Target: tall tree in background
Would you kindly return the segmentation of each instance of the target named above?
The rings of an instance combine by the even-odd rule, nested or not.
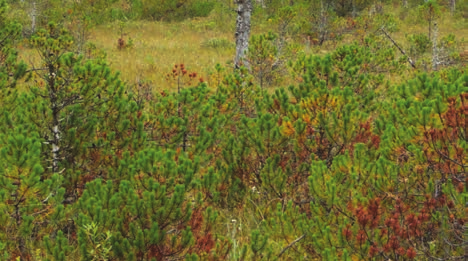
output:
[[[237,0],[238,7],[237,10],[238,15],[236,23],[236,30],[235,34],[236,42],[236,54],[234,64],[235,62],[235,68],[239,68],[242,65],[249,68],[249,64],[243,59],[248,48],[251,26],[251,22],[252,4],[251,0]]]
[[[450,0],[450,7],[451,15],[455,15],[454,14],[456,10],[456,0]]]
[[[61,16],[60,12],[63,12],[63,9],[57,7],[63,7],[64,5],[63,1],[49,0],[25,0],[20,3],[20,7],[23,11],[24,17],[21,17],[25,35],[30,36],[37,32],[38,28],[45,25],[47,21],[54,20]]]
[[[436,21],[440,16],[440,7],[435,0],[428,0],[423,3],[423,4],[419,6],[419,10],[420,16],[428,25],[428,33],[429,39],[432,39],[433,27]]]

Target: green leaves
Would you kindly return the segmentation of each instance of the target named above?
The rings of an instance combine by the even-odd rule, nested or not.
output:
[[[80,249],[84,258],[92,260],[108,260],[110,252],[112,248],[111,241],[112,234],[108,230],[104,233],[99,232],[99,225],[93,222],[83,226],[78,235],[78,240],[80,245]]]

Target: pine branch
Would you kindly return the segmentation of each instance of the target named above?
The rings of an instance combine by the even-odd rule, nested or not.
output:
[[[282,253],[283,254],[290,248],[295,244],[301,240],[307,235],[305,234],[303,234],[303,235],[292,242],[288,245],[279,253],[278,258],[281,257]]]

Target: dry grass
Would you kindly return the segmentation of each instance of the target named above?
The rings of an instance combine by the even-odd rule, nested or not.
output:
[[[133,39],[133,46],[119,51],[116,44],[120,36],[117,25],[103,26],[94,29],[91,34],[91,41],[99,48],[105,51],[111,68],[121,72],[123,80],[131,84],[143,80],[149,82],[156,90],[171,88],[170,84],[166,79],[166,75],[171,72],[174,64],[184,63],[189,72],[196,72],[206,79],[217,63],[226,64],[234,55],[234,48],[215,48],[203,47],[202,44],[211,39],[222,38],[234,41],[232,32],[224,33],[212,30],[194,30],[197,21],[183,23],[170,24],[155,22],[137,22],[128,24],[125,30],[126,34],[125,39],[128,44],[129,38]]]
[[[439,30],[439,38],[445,37],[450,34],[455,34],[458,40],[464,39],[468,41],[468,23],[467,19],[462,17],[460,14],[452,17],[448,11],[444,11],[442,15],[437,21],[438,26]],[[405,12],[400,8],[395,8],[394,13],[403,19],[400,23],[400,30],[395,34],[397,40],[405,41],[405,35],[407,34],[428,33],[428,28],[427,24],[418,21],[417,11],[416,9],[408,11],[405,16]]]
[[[130,37],[133,41],[133,47],[118,50],[118,40],[120,36],[120,27],[118,23],[110,24],[93,28],[90,33],[89,41],[108,54],[107,59],[112,69],[120,71],[123,80],[132,85],[140,81],[144,81],[152,86],[153,90],[169,89],[175,86],[166,80],[166,75],[171,72],[174,64],[184,63],[189,72],[196,72],[205,79],[209,80],[214,68],[217,63],[230,68],[235,53],[234,42],[234,31],[235,21],[234,16],[226,16],[222,22],[218,14],[210,17],[201,19],[195,19],[177,23],[149,22],[143,21],[126,23],[124,30],[126,43],[128,44]],[[406,34],[423,33],[427,32],[427,26],[421,23],[417,23],[415,9],[405,14],[399,7],[390,10],[397,17],[404,18],[399,25],[399,31],[392,34],[395,40],[405,48],[409,47],[406,38]],[[452,33],[460,40],[468,38],[468,22],[463,17],[452,17],[447,14],[438,20],[440,38]],[[26,48],[20,48],[21,58],[29,63],[38,64],[39,60],[36,52]],[[335,48],[332,44],[327,44],[321,47],[304,48],[305,52],[311,54],[326,54]],[[259,33],[269,30],[267,22],[256,21],[252,28],[253,33]],[[207,47],[205,43],[219,39],[232,44],[227,46]],[[345,37],[343,43],[355,41],[352,34]],[[468,47],[466,40],[461,48],[465,51]],[[287,85],[293,83],[286,80]],[[223,23],[221,27],[218,23]]]

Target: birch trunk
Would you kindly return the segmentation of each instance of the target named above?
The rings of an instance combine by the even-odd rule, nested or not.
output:
[[[324,42],[327,34],[326,27],[327,22],[327,18],[325,14],[324,3],[323,5],[323,0],[320,1],[321,6],[320,15],[319,34],[319,44],[321,47]]]
[[[439,62],[438,52],[439,54],[439,52],[437,44],[438,32],[438,28],[437,23],[434,23],[433,30],[433,37],[432,41],[433,45],[432,54],[432,68],[434,71],[437,70]]]
[[[235,68],[240,68],[241,64],[250,69],[250,67],[247,60],[243,59],[248,49],[249,40],[251,27],[251,20],[252,4],[251,0],[237,0],[238,7],[237,10],[238,15],[236,23],[236,33],[235,31],[236,45]]]
[[[31,34],[34,34],[36,29],[36,25],[37,9],[36,2],[35,0],[32,4],[31,17]]]
[[[450,7],[451,15],[453,16],[455,12],[456,8],[456,0],[450,0]]]
[[[355,18],[356,18],[357,14],[355,3],[355,2],[356,1],[352,0],[352,17]]]
[[[48,78],[49,98],[51,103],[52,115],[52,137],[50,141],[52,145],[52,170],[55,174],[59,169],[60,155],[60,129],[59,124],[60,110],[55,83],[56,78],[55,80],[56,74],[54,65],[49,65],[48,72],[49,70]]]

